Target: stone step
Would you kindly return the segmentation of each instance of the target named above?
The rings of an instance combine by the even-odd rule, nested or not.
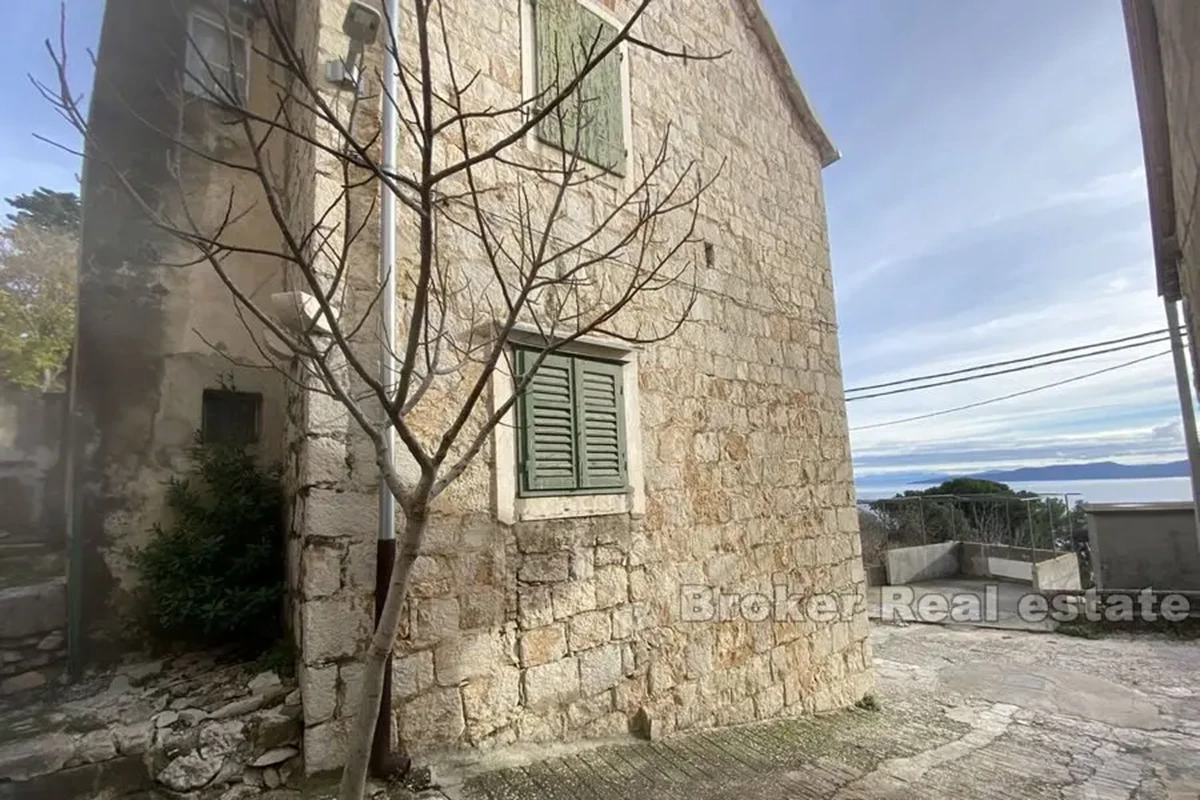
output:
[[[46,634],[65,628],[67,609],[65,577],[56,577],[42,582],[0,589],[0,640],[25,638],[41,634]]]
[[[66,559],[64,553],[43,543],[21,543],[1,542],[0,547],[0,590],[15,587],[41,583],[51,579],[66,576]]]
[[[52,682],[59,675],[66,656],[66,637],[67,605],[65,577],[55,577],[48,580],[0,589],[0,697],[40,688]]]

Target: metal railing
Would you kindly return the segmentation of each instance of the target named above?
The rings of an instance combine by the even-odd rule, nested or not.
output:
[[[951,541],[958,541],[1053,552],[1076,552],[1080,557],[1081,572],[1089,573],[1087,526],[1079,493],[1069,493],[1020,496],[991,494],[915,494],[858,502],[858,508],[864,563],[867,568],[884,566],[888,549]]]

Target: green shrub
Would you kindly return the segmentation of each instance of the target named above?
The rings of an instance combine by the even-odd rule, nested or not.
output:
[[[280,474],[278,468],[263,469],[249,452],[231,447],[197,444],[193,449],[194,470],[188,477],[171,479],[166,499],[173,518],[168,526],[155,525],[153,541],[135,554],[134,561],[140,572],[140,606],[147,634],[160,642],[204,646],[234,645],[240,649],[257,651],[275,644],[282,632],[282,601],[285,589]]]

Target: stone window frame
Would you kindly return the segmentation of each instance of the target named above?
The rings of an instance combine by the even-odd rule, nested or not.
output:
[[[222,18],[222,14],[202,5],[196,5],[187,11],[182,83],[184,95],[207,102],[221,102],[223,98],[215,97],[208,88],[200,84],[202,75],[193,76],[192,61],[194,56],[196,37],[193,26],[198,22],[214,27],[223,35],[231,36],[240,41],[243,57],[240,89],[242,102],[248,104],[253,56],[253,33],[249,20],[231,9],[228,20]]]
[[[598,182],[628,190],[635,186],[634,129],[629,42],[621,42],[617,48],[621,56],[621,92],[625,149],[625,163],[620,175],[579,158],[580,167],[598,178]],[[531,103],[537,96],[537,44],[534,0],[520,0],[520,50],[522,103]],[[628,23],[615,15],[608,8],[592,0],[575,0],[579,5],[619,31]],[[535,126],[524,137],[524,146],[535,155],[549,157],[560,151],[551,144],[542,141]]]
[[[640,414],[639,359],[637,350],[620,341],[588,336],[574,341],[557,351],[564,355],[597,358],[621,364],[625,425],[628,491],[614,494],[611,490],[583,493],[576,490],[559,494],[520,496],[517,412],[517,403],[513,404],[493,432],[493,453],[492,476],[498,522],[509,525],[524,521],[620,515],[642,516],[645,512],[646,500],[642,435]],[[545,335],[534,326],[518,325],[508,334],[509,356],[498,363],[491,378],[492,399],[491,411],[496,414],[514,391],[512,347],[544,347]]]

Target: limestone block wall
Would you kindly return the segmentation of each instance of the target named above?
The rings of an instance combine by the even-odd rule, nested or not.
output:
[[[403,619],[393,677],[397,733],[410,753],[589,737],[648,727],[656,734],[837,708],[851,704],[873,687],[865,607],[852,603],[831,617],[749,612],[698,620],[682,613],[689,586],[740,597],[751,593],[798,598],[863,592],[864,578],[854,503],[818,149],[786,97],[739,2],[663,0],[642,20],[641,37],[661,44],[731,50],[726,60],[683,64],[634,50],[629,53],[634,157],[651,152],[670,121],[678,157],[724,173],[705,200],[697,224],[698,297],[691,319],[670,340],[638,349],[645,511],[500,524],[496,509],[512,486],[497,475],[512,468],[490,444],[436,504]],[[297,493],[291,539],[294,610],[304,702],[306,767],[319,772],[341,765],[348,720],[355,709],[370,628],[377,507],[372,450],[335,402],[311,391],[293,403],[299,421],[291,438]],[[465,75],[480,69],[473,100],[503,107],[521,99],[521,34],[518,3],[457,3],[448,17],[456,60]],[[302,27],[320,53],[343,53],[342,2],[311,5]],[[418,436],[436,437],[456,407],[452,381],[411,421]],[[668,319],[680,292],[648,297],[618,324],[630,331]],[[613,192],[601,185],[566,206],[570,224],[585,228],[602,217]],[[442,252],[470,273],[478,252],[449,225],[439,233]],[[314,216],[336,189],[336,177],[311,169]],[[411,269],[413,218],[401,216],[401,269]],[[353,268],[365,282],[377,267],[368,245]],[[603,3],[616,16],[629,13],[630,2]],[[401,280],[401,319],[408,290]]]
[[[1200,51],[1196,44],[1200,37],[1200,8],[1186,0],[1153,0],[1157,19],[1167,110],[1167,119],[1178,241],[1181,252],[1180,272],[1181,288],[1190,305],[1192,332],[1200,331],[1200,207],[1197,203],[1197,194],[1200,190]]]

